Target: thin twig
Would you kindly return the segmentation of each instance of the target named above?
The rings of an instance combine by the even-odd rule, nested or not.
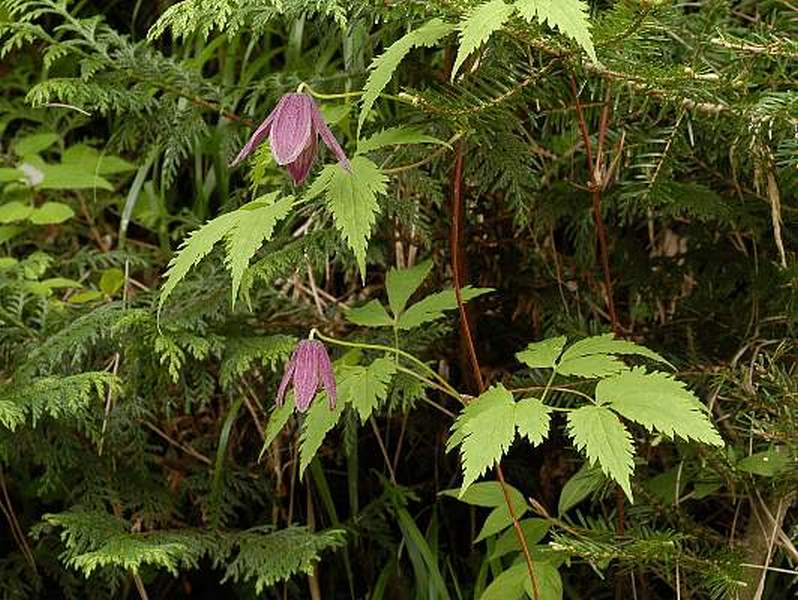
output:
[[[481,371],[462,295],[462,286],[460,268],[460,257],[459,232],[461,221],[464,142],[459,140],[456,147],[454,168],[452,178],[452,221],[450,241],[451,245],[451,259],[453,274],[453,286],[460,316],[460,328],[468,350],[469,358],[480,393],[484,390],[485,384]],[[496,461],[495,467],[496,473],[518,540],[523,552],[530,578],[534,600],[540,600],[539,586],[532,557],[525,537],[510,497],[508,487],[499,461]]]

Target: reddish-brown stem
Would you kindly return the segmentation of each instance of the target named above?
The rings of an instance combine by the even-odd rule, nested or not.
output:
[[[453,284],[459,312],[461,333],[465,341],[474,378],[480,393],[484,391],[485,383],[481,371],[468,317],[462,295],[461,260],[459,240],[462,222],[462,179],[464,152],[464,141],[460,140],[456,146],[454,167],[452,177],[452,220],[450,240],[450,247],[453,277]],[[537,578],[532,557],[509,494],[508,487],[499,460],[495,465],[496,475],[503,493],[514,528],[525,559],[531,583],[534,600],[540,600],[539,584]]]
[[[601,211],[601,195],[604,184],[601,173],[603,160],[603,147],[609,120],[609,103],[607,99],[602,111],[598,139],[598,151],[594,159],[591,142],[586,120],[583,112],[575,79],[571,75],[571,87],[575,99],[576,111],[586,153],[588,169],[590,174],[589,184],[592,200],[592,209],[598,242],[599,252],[606,288],[607,306],[613,331],[616,335],[620,335],[621,329],[614,302],[614,291],[609,260],[609,253],[606,232]]]

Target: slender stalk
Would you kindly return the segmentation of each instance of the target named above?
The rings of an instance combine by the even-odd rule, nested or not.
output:
[[[484,390],[485,384],[481,371],[463,299],[460,268],[460,257],[459,234],[461,222],[462,200],[462,180],[464,147],[464,141],[459,141],[456,147],[454,168],[452,178],[452,221],[450,241],[451,245],[451,256],[453,275],[453,286],[460,316],[460,325],[462,334],[465,340],[474,377],[477,383],[480,393]],[[514,528],[525,559],[531,583],[534,600],[540,600],[539,583],[536,574],[533,560],[516,512],[510,497],[508,488],[500,462],[496,460],[495,469]]]

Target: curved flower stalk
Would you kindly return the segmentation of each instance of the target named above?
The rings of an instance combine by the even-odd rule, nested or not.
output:
[[[338,159],[339,163],[347,170],[351,170],[347,156],[327,125],[313,98],[303,93],[291,93],[283,96],[269,115],[260,125],[229,166],[235,167],[245,159],[268,137],[272,154],[277,164],[286,167],[295,184],[300,184],[305,181],[316,158],[319,136]]]
[[[320,386],[324,388],[329,400],[329,405],[331,410],[335,408],[337,396],[335,379],[332,365],[325,346],[318,340],[307,339],[300,341],[287,365],[276,396],[276,404],[282,407],[289,384],[293,381],[293,387],[296,407],[299,412],[307,412]]]

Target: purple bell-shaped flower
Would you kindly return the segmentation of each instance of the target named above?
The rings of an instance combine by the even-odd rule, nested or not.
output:
[[[329,128],[315,102],[310,96],[300,93],[291,93],[283,96],[269,116],[260,125],[233,161],[231,167],[238,165],[256,149],[264,139],[268,137],[272,154],[277,164],[286,167],[295,184],[301,184],[306,179],[315,160],[317,152],[319,135],[345,169],[350,170],[350,164],[346,155]]]
[[[285,371],[276,395],[276,404],[282,407],[289,384],[293,381],[293,387],[296,407],[299,412],[306,412],[315,396],[319,387],[323,386],[329,400],[329,405],[331,410],[335,408],[336,400],[336,384],[332,365],[326,349],[321,341],[307,339],[299,342],[291,358],[286,366]]]

